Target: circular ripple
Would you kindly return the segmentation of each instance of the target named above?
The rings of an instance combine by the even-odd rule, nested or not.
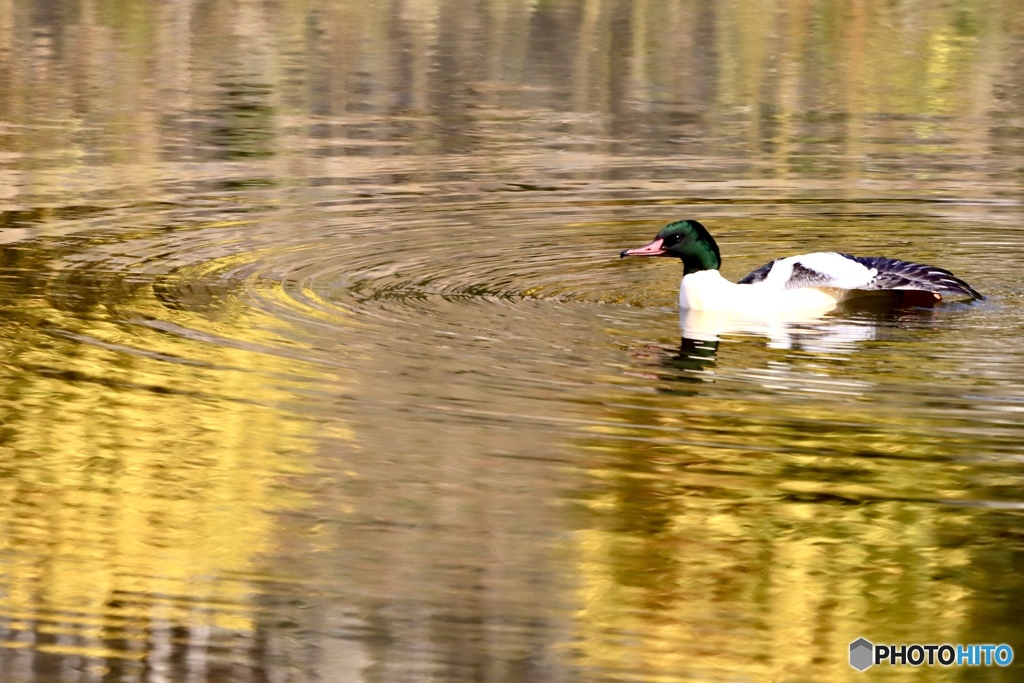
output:
[[[90,283],[103,282],[106,314],[119,330],[75,329],[77,336],[109,345],[116,336],[121,347],[196,362],[208,361],[210,347],[232,348],[299,361],[307,368],[300,376],[335,367],[341,373],[358,369],[374,378],[404,372],[415,375],[432,363],[438,370],[422,381],[443,381],[454,372],[501,378],[502,388],[533,382],[595,382],[595,366],[622,364],[621,348],[645,339],[664,346],[677,334],[675,303],[680,268],[661,259],[619,261],[621,248],[642,244],[665,221],[695,214],[693,204],[668,196],[665,188],[636,181],[603,181],[594,183],[568,182],[531,189],[466,184],[409,185],[406,192],[330,187],[304,188],[292,204],[284,194],[253,193],[239,210],[196,208],[202,202],[186,201],[170,205],[132,234],[123,229],[81,240],[55,262],[59,276],[50,289],[64,299],[98,297]],[[720,233],[730,275],[762,264],[765,250],[764,221],[732,221]],[[809,242],[808,214],[820,210],[812,205],[796,204],[778,214],[771,238],[784,253]],[[701,216],[736,211],[727,186],[717,206],[710,189],[697,212]],[[132,325],[193,342],[168,348],[132,331]],[[833,240],[856,249],[860,231],[853,225]],[[618,371],[599,381],[621,382]],[[956,245],[945,244],[942,251],[955,255]]]

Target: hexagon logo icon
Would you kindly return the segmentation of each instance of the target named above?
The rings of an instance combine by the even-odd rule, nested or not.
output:
[[[850,643],[849,650],[849,664],[859,671],[863,671],[873,665],[873,644],[862,637]]]

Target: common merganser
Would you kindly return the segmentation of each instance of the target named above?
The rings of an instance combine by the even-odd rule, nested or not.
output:
[[[851,298],[888,292],[910,296],[909,303],[932,304],[940,300],[943,294],[968,296],[977,300],[985,297],[947,270],[922,264],[883,257],[861,257],[835,252],[818,252],[776,259],[750,273],[736,283],[726,280],[720,273],[721,259],[718,246],[706,228],[696,220],[681,220],[666,225],[647,246],[622,251],[620,256],[664,256],[680,258],[684,266],[679,299],[681,309],[748,312],[755,313],[831,308],[840,302]]]

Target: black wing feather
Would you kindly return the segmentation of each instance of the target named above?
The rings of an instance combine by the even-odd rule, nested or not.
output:
[[[860,257],[844,254],[842,255],[878,272],[863,289],[874,290],[905,289],[967,295],[977,299],[985,298],[964,281],[956,277],[948,270],[923,264],[882,257]]]
[[[745,276],[739,280],[738,284],[753,284],[765,280],[777,260],[773,260]]]

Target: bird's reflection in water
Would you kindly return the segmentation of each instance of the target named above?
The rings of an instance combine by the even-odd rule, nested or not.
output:
[[[735,335],[766,337],[768,349],[789,349],[827,353],[848,353],[853,351],[858,343],[878,338],[882,330],[897,328],[907,323],[918,324],[932,320],[937,310],[931,305],[919,305],[920,300],[933,303],[937,300],[902,296],[908,293],[898,292],[901,296],[868,296],[850,300],[828,308],[806,310],[757,313],[745,313],[680,310],[680,324],[683,340],[718,341],[722,336]]]
[[[734,335],[751,336],[766,338],[768,347],[774,349],[793,349],[828,352],[839,352],[848,351],[853,343],[875,338],[877,331],[876,321],[871,317],[859,317],[855,319],[827,317],[836,307],[832,308],[786,312],[774,312],[762,314],[684,310],[680,312],[680,325],[683,340],[716,342],[724,336]]]
[[[651,380],[660,380],[671,383],[658,386],[648,386],[650,390],[659,392],[679,390],[678,383],[686,383],[699,384],[713,380],[719,345],[718,340],[706,340],[683,337],[678,347],[649,343],[644,343],[633,347],[630,352],[634,360],[639,367],[628,373]],[[696,387],[683,393],[694,394]]]
[[[860,343],[876,339],[887,330],[897,329],[906,323],[920,324],[929,320],[935,315],[935,308],[908,306],[899,299],[856,299],[833,308],[760,314],[680,310],[680,327],[682,334],[678,349],[646,347],[634,354],[649,368],[646,375],[673,383],[662,387],[661,391],[680,391],[679,383],[695,384],[714,381],[721,338],[732,336],[764,338],[766,348],[814,353],[852,354]]]
[[[707,371],[713,368],[716,362],[719,344],[718,340],[697,339],[683,336],[680,341],[678,351],[665,359],[663,365],[683,372],[679,379],[694,381],[705,381],[708,377]]]

